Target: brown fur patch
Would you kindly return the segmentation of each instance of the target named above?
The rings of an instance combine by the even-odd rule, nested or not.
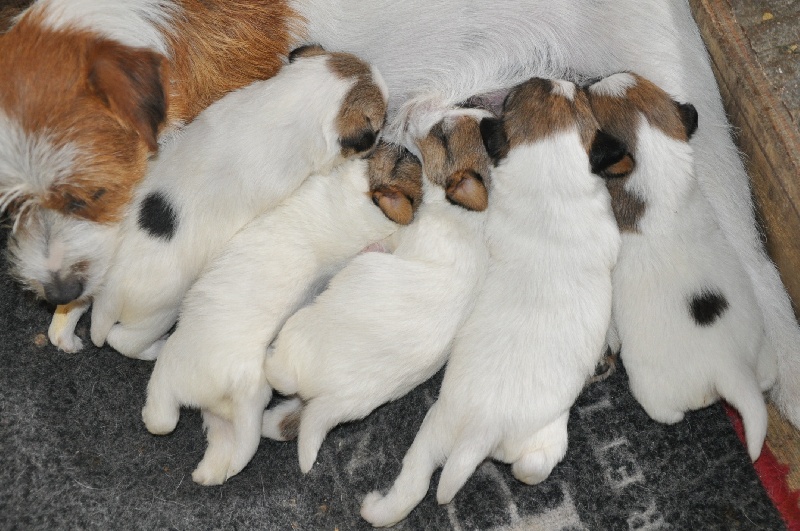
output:
[[[324,48],[320,45],[316,44],[309,44],[293,49],[289,54],[289,61],[292,62],[298,58],[311,57],[315,56],[324,55],[327,53]]]
[[[373,79],[372,71],[369,65],[355,56],[343,53],[330,53],[328,62],[329,67],[336,75],[346,80],[353,80],[354,84],[344,99],[336,124],[342,146],[342,155],[348,157],[370,151],[374,145],[385,122],[387,109],[387,103],[380,89]]]
[[[574,98],[570,100],[554,88],[554,82],[546,79],[533,78],[514,88],[507,97],[504,106],[503,120],[506,134],[511,149],[519,145],[534,143],[546,137],[576,126],[587,154],[598,127],[590,106],[588,98],[584,91],[576,89]]]
[[[491,172],[491,161],[482,140],[479,122],[470,116],[460,116],[452,120],[444,120],[434,125],[425,137],[419,138],[416,142],[422,156],[425,174],[431,182],[444,188],[450,201],[472,210],[483,211],[488,205],[488,189]]]
[[[300,423],[301,423],[302,409],[295,410],[286,415],[279,423],[278,428],[281,435],[284,441],[287,441],[296,439],[299,433]]]
[[[396,145],[380,142],[375,151],[369,159],[369,171],[370,193],[373,201],[384,213],[388,218],[400,224],[406,225],[412,222],[416,211],[422,200],[422,168],[419,160],[406,149]]]
[[[634,232],[638,232],[638,222],[644,214],[646,209],[646,203],[636,195],[626,190],[625,186],[628,181],[627,177],[623,178],[614,178],[606,180],[606,185],[611,197],[611,205],[618,226],[621,231]]]

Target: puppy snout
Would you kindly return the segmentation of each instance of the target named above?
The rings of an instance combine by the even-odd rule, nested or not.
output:
[[[77,299],[82,295],[84,288],[84,282],[82,278],[75,274],[69,274],[63,278],[56,273],[52,275],[52,280],[48,283],[43,284],[45,298],[50,304],[61,305],[66,304]]]

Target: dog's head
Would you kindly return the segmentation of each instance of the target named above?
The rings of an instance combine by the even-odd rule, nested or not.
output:
[[[491,169],[491,161],[483,144],[480,128],[480,120],[491,115],[487,112],[478,110],[456,109],[446,113],[444,117],[432,126],[425,135],[415,139],[416,146],[421,154],[425,176],[435,185],[443,188],[447,199],[452,203],[474,211],[484,211],[488,205],[488,192]]]
[[[622,230],[635,231],[648,205],[660,202],[680,201],[679,196],[686,191],[691,181],[686,177],[692,174],[692,153],[688,142],[698,127],[698,113],[691,104],[678,102],[650,81],[633,73],[618,73],[591,84],[588,88],[589,102],[601,129],[614,137],[621,139],[627,151],[625,157],[603,169],[601,174],[606,177],[617,221]]]
[[[342,81],[347,84],[347,90],[342,100],[337,103],[336,115],[332,124],[342,157],[347,158],[368,156],[376,146],[386,119],[388,93],[385,82],[377,69],[352,54],[337,52],[327,52],[318,45],[308,45],[294,50],[288,55],[291,64],[306,62],[309,69],[324,66],[326,75],[332,74],[335,80]],[[319,91],[324,86],[320,77]]]
[[[67,302],[68,296],[82,297],[94,268],[89,264],[97,255],[105,253],[106,244],[99,245],[98,238],[113,231],[113,225],[121,219],[136,183],[144,176],[149,154],[157,149],[157,135],[165,121],[168,103],[166,62],[162,54],[112,41],[48,11],[51,3],[60,9],[62,4],[42,2],[26,10],[0,38],[0,166],[0,212],[13,227],[8,247],[14,274],[37,293],[56,303]]]
[[[422,166],[417,158],[406,149],[400,146],[384,142],[380,142],[368,160],[368,166],[370,193],[373,201],[384,213],[391,220],[403,225],[407,225],[413,221],[415,213],[422,200]]]

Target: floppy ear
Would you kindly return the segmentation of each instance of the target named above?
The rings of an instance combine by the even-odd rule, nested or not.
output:
[[[500,118],[483,118],[480,123],[480,130],[484,145],[490,158],[492,159],[495,165],[501,160],[507,156],[509,149],[509,143],[505,132],[503,120]]]
[[[629,174],[633,169],[635,165],[634,159],[623,142],[602,130],[598,130],[592,143],[589,154],[590,164],[592,172],[604,178],[613,178],[622,177]]]
[[[447,199],[452,203],[462,206],[468,210],[477,211],[484,211],[488,206],[488,192],[482,176],[473,170],[461,170],[448,177],[445,189]]]
[[[389,219],[399,224],[404,225],[410,224],[413,220],[416,207],[412,198],[403,191],[399,186],[391,185],[379,185],[372,190],[372,199],[375,205],[377,205]]]
[[[158,130],[166,119],[168,101],[165,88],[167,81],[167,66],[163,56],[149,50],[132,48],[110,41],[104,41],[97,44],[90,53],[88,79],[90,90],[114,113],[123,121],[133,128],[152,151],[156,151],[158,147],[157,140]]]
[[[691,138],[696,131],[698,126],[698,113],[694,106],[690,103],[680,103],[676,102],[681,118],[681,120],[686,130],[687,138]]]

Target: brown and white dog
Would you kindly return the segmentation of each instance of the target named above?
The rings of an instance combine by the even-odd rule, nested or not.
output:
[[[692,138],[699,186],[747,273],[764,317],[767,339],[778,353],[779,379],[773,394],[784,413],[800,426],[800,358],[795,353],[800,331],[777,271],[763,251],[755,223],[748,179],[730,136],[728,124],[707,54],[687,2],[655,0],[600,0],[588,3],[560,0],[406,1],[375,4],[357,1],[296,0],[205,2],[198,0],[38,0],[0,40],[0,205],[11,207],[17,229],[8,248],[25,282],[45,296],[32,271],[51,283],[52,268],[92,243],[46,232],[54,216],[66,216],[96,224],[119,218],[143,174],[145,158],[156,146],[159,135],[172,130],[227,91],[275,72],[283,55],[296,45],[316,41],[329,50],[349,51],[365,58],[384,74],[390,93],[388,138],[414,147],[405,134],[407,101],[447,106],[478,94],[512,86],[534,76],[583,80],[626,70],[639,72],[680,100],[693,102],[707,125]],[[79,290],[89,268],[84,264],[72,273],[77,280],[51,288],[53,302],[65,302]],[[40,239],[44,252],[23,256],[13,241]]]

